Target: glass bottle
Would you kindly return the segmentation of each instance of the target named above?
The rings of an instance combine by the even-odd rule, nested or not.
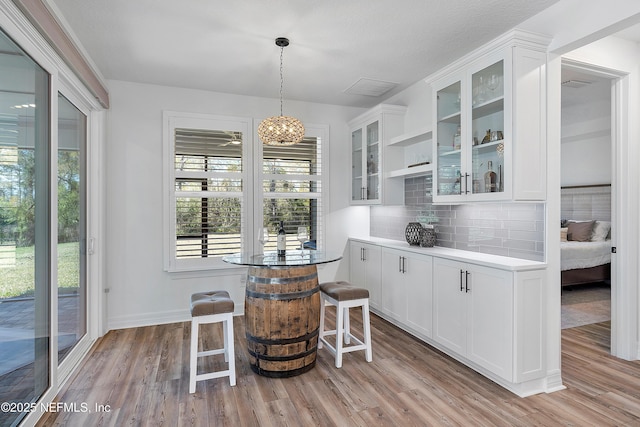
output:
[[[456,150],[460,150],[461,148],[461,128],[462,127],[458,126],[456,131],[453,137],[453,149]]]
[[[496,183],[497,185],[497,176],[495,172],[493,171],[492,166],[492,161],[488,161],[488,169],[484,176],[485,186],[485,192],[496,192],[497,190]]]
[[[284,257],[286,253],[286,234],[284,228],[283,221],[280,221],[279,227],[277,235],[277,255],[280,257]]]

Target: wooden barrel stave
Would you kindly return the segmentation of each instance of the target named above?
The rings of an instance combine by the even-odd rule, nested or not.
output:
[[[253,267],[249,268],[245,304],[246,332],[251,369],[264,376],[277,377],[287,377],[297,375],[312,369],[315,365],[318,337],[320,298],[316,266],[301,266],[284,268],[265,268]]]

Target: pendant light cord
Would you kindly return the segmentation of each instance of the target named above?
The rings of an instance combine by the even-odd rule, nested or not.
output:
[[[280,116],[283,116],[283,56],[284,46],[281,46],[280,61],[280,109],[281,113]]]

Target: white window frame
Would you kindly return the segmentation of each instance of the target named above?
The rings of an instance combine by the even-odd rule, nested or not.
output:
[[[193,129],[237,131],[243,134],[242,154],[243,158],[241,176],[243,189],[241,193],[227,193],[229,197],[238,196],[243,200],[242,207],[243,223],[245,227],[242,240],[242,252],[247,251],[250,244],[246,238],[250,224],[250,213],[253,208],[253,201],[251,195],[251,167],[252,161],[250,148],[253,144],[252,127],[252,118],[163,111],[163,212],[164,248],[164,267],[166,271],[173,272],[227,268],[231,267],[222,261],[221,257],[213,257],[178,259],[176,255],[177,251],[176,242],[176,200],[175,181],[176,177],[175,164],[175,144],[174,137],[176,129]]]

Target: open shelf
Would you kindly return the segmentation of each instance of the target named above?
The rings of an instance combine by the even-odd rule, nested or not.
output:
[[[433,164],[426,164],[413,167],[409,167],[401,169],[390,171],[387,175],[388,178],[409,178],[426,175],[432,173],[433,169]]]

